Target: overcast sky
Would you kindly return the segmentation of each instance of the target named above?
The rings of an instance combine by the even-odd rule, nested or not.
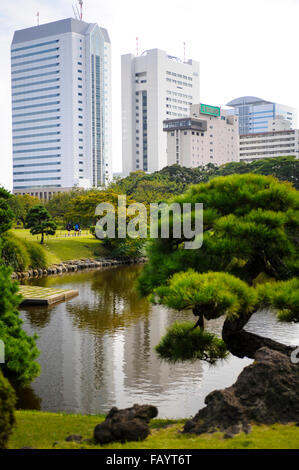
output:
[[[83,20],[96,23],[108,29],[112,44],[113,104],[113,151],[114,171],[121,171],[121,94],[120,55],[127,53],[136,53],[136,36],[139,36],[139,52],[154,48],[159,48],[183,59],[183,43],[186,42],[186,58],[200,61],[201,102],[213,105],[224,105],[232,99],[245,95],[257,96],[265,99],[299,108],[299,63],[297,55],[298,41],[299,0],[126,0],[84,0]],[[1,157],[0,184],[8,189],[12,188],[11,101],[10,76],[10,45],[14,30],[30,27],[37,24],[36,12],[40,11],[40,24],[73,16],[72,5],[78,0],[0,0],[0,108],[1,124],[0,129]]]

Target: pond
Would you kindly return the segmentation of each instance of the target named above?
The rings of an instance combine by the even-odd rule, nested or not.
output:
[[[142,266],[133,265],[89,271],[39,279],[29,282],[35,285],[79,290],[79,296],[71,300],[51,307],[26,307],[21,310],[25,330],[30,334],[39,334],[38,345],[41,352],[39,360],[42,370],[41,374],[30,387],[20,392],[19,407],[46,411],[91,414],[104,414],[113,406],[121,408],[137,403],[157,405],[160,418],[188,418],[204,406],[204,399],[211,391],[232,385],[243,368],[253,361],[247,358],[241,359],[231,356],[213,366],[201,361],[172,365],[161,361],[153,349],[169,325],[177,320],[194,320],[193,312],[178,312],[159,306],[152,305],[145,299],[140,299],[136,293],[135,283]],[[292,325],[278,323],[272,313],[263,311],[254,315],[247,326],[248,330],[293,345],[299,344],[299,324]],[[208,322],[207,329],[221,335],[223,319]]]

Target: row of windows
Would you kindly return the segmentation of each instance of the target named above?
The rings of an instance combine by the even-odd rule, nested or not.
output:
[[[29,105],[19,107],[12,107],[12,110],[15,111],[26,109],[33,109],[31,108],[50,106],[60,104],[60,101],[57,101],[53,102],[41,103],[37,104]]]
[[[25,164],[21,164],[13,165],[13,168],[22,168],[33,167],[42,166],[57,165],[61,165],[61,162],[48,162],[44,163],[39,163]]]
[[[29,113],[18,114],[12,117],[15,118],[24,117],[34,115],[44,114],[48,113],[59,112],[60,110],[60,108],[57,109],[49,110],[40,111]],[[16,123],[20,123],[18,120]],[[32,121],[27,121],[30,122]]]
[[[35,59],[30,61],[22,62],[16,64],[12,64],[11,67],[24,66],[35,63],[39,63],[45,61],[56,59],[60,58],[59,57],[59,55],[55,55],[55,56],[48,57]],[[24,71],[24,69],[12,72],[12,74],[20,73],[22,71]]]
[[[25,70],[24,69],[17,71],[12,72],[12,74],[17,74],[21,73],[34,71],[43,69],[52,67],[56,67],[59,66],[59,63],[52,63],[54,64],[49,64],[37,67],[30,68]],[[28,77],[24,77],[25,80]],[[15,79],[12,79],[12,81],[15,81]]]
[[[32,79],[44,76],[55,75],[59,73],[59,70],[56,71],[48,72],[24,77],[12,78],[12,82],[14,82],[22,80],[32,80]],[[32,86],[38,84],[38,82],[35,82],[31,83],[26,85],[26,84],[19,85],[18,87],[28,86]],[[18,86],[12,86],[12,88],[16,88]],[[39,82],[42,83],[47,83],[45,82]]]
[[[38,178],[30,179],[32,178],[28,179],[14,179],[13,182],[22,182],[39,181],[44,181],[57,180],[61,180],[61,177],[51,177],[49,178]]]
[[[13,132],[28,131],[38,130],[52,128],[57,128],[61,126],[60,122],[59,124],[46,125],[42,126],[31,127],[25,128],[21,128],[13,129]],[[28,137],[28,135],[26,136],[24,135],[23,137]],[[42,135],[47,135],[45,134],[39,134]],[[18,137],[13,137],[16,138]]]
[[[47,148],[33,149],[23,150],[13,151],[14,154],[21,153],[35,152],[40,151],[46,151],[59,150],[62,148],[60,147],[50,147],[52,148]]]
[[[12,59],[13,60],[28,57],[43,54],[49,52],[51,52],[59,50],[59,47],[55,47],[57,48],[52,48],[43,50],[41,51],[31,52],[29,53],[16,56],[13,56]]]
[[[49,121],[56,120],[60,119],[60,116],[55,116],[57,117],[50,117],[35,119],[23,121],[14,121],[13,124],[16,125],[23,124],[34,123],[38,122],[38,123],[42,121]],[[14,128],[15,131],[21,130],[22,129]],[[41,114],[39,113],[34,113],[37,114]],[[49,112],[48,110],[47,112]]]
[[[59,42],[59,40],[52,40],[54,41],[50,41],[42,43],[32,45],[28,46],[25,46],[20,48],[16,48],[11,50],[12,54],[14,52],[18,52],[24,50],[30,49],[38,47],[41,47],[47,45],[54,44]]]
[[[191,77],[184,75],[173,72],[167,71],[166,73],[169,75],[175,76],[179,78],[188,79],[186,80],[192,81],[192,77]]]
[[[13,174],[14,176],[21,175],[30,175],[35,174],[52,173],[61,173],[61,171],[60,169],[50,170],[49,169],[47,170],[28,171],[26,172],[14,172]]]
[[[39,134],[23,135],[14,136],[13,138],[16,139],[30,138],[41,137],[47,136],[56,135],[60,134],[60,131],[56,132],[52,132]]]
[[[17,186],[16,189],[21,189],[25,190],[37,188],[40,189],[40,185],[35,186],[29,185],[31,186]],[[61,188],[61,184],[52,185],[52,184],[50,185],[43,185],[43,188],[48,188],[46,187],[55,188]],[[40,194],[42,194],[41,192]]]
[[[41,145],[51,143],[56,143],[61,141],[61,139],[56,139],[52,140],[42,141],[31,142],[27,142],[15,143],[14,142],[13,147],[20,146],[38,145]]]
[[[42,85],[50,83],[56,83],[60,81],[60,78],[56,78],[54,79],[46,80],[37,82],[21,84],[22,85],[16,85],[12,86],[12,89],[27,87],[29,86]],[[44,89],[35,89],[37,90],[20,91],[22,92],[13,93],[12,96],[19,94],[28,93],[33,93],[41,91],[44,91]],[[59,88],[59,86],[55,86],[57,87],[52,87],[55,88]],[[58,72],[53,72],[56,73]]]
[[[30,160],[37,159],[56,158],[61,157],[61,154],[56,154],[52,155],[47,155],[39,156],[21,157],[14,157],[13,160],[16,161]],[[36,163],[37,166],[40,163]]]
[[[12,93],[12,96],[17,96],[27,94],[43,92],[47,91],[56,90],[60,88],[60,85],[58,85],[54,86],[45,88],[42,88],[34,90],[29,90],[18,92]],[[13,100],[13,102],[16,102],[16,100]],[[41,97],[44,98],[44,96]],[[56,96],[58,96],[57,94]],[[32,97],[31,99],[33,99]]]
[[[14,100],[13,99],[12,103],[18,103],[26,101],[38,100],[45,99],[54,98],[60,96],[60,93],[56,93],[56,94],[47,95],[35,97],[25,98]],[[14,108],[17,109],[22,109],[20,108]],[[55,104],[57,104],[56,102]],[[32,107],[31,105],[30,107]]]

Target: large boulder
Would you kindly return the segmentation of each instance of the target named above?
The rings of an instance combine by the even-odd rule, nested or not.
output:
[[[208,432],[225,431],[233,429],[246,431],[249,422],[253,422],[265,424],[299,422],[299,365],[292,363],[289,355],[265,347],[258,350],[255,355],[255,362],[243,370],[234,385],[223,390],[218,390],[211,393],[205,398],[206,407],[200,410],[192,420],[186,422],[183,432],[200,434]]]
[[[105,444],[112,442],[141,441],[145,439],[150,434],[149,425],[149,421],[157,416],[158,412],[156,407],[149,405],[139,405],[135,404],[133,407],[121,410],[115,407],[110,410],[104,422],[96,426],[94,430],[94,439],[96,443]]]

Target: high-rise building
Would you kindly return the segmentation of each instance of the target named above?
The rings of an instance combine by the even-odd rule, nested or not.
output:
[[[291,107],[264,100],[256,97],[249,96],[245,96],[233,100],[226,105],[233,108],[233,109],[226,111],[230,114],[238,116],[239,120],[239,134],[247,134],[267,132],[272,128],[272,122],[279,118],[288,121],[292,129],[296,128],[297,114],[295,109]]]
[[[76,186],[85,188],[102,186],[109,180],[112,170],[111,128],[111,74],[110,41],[107,31],[95,24],[70,18],[21,30],[15,32],[11,47],[13,155],[13,189],[15,193],[28,193],[46,198],[59,191],[64,191]]]
[[[151,172],[159,170],[167,165],[167,155],[166,151],[167,143],[166,135],[163,131],[163,120],[189,116],[191,104],[199,102],[199,63],[192,60],[184,62],[175,57],[167,55],[164,51],[157,49],[145,51],[140,57],[129,54],[122,56],[122,148],[123,174],[128,175],[131,171],[140,170]]]
[[[164,130],[167,134],[167,161],[168,165],[178,164],[185,167],[193,167],[204,166],[210,163],[218,166],[230,162],[239,161],[239,148],[238,117],[227,115],[227,111],[218,107],[201,104],[191,105],[191,115],[187,118],[179,118],[164,121]]]

